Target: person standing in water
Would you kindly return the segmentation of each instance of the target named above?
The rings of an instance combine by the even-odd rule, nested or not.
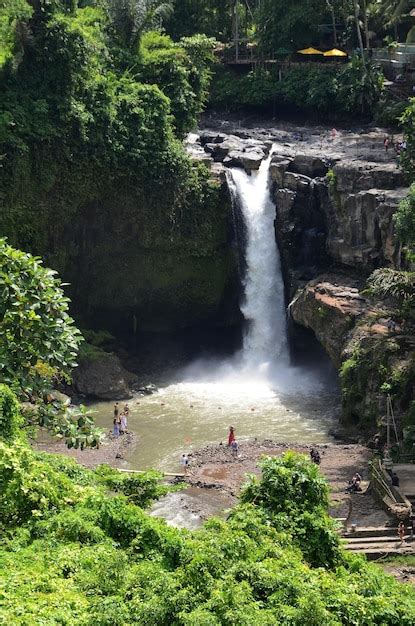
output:
[[[235,441],[235,430],[233,426],[229,426],[228,444],[228,447],[231,447],[233,441]]]
[[[113,425],[113,436],[116,438],[118,438],[120,434],[120,421],[118,415],[116,417],[114,414]]]
[[[127,414],[124,409],[124,411],[121,413],[120,422],[120,433],[123,434],[127,431]]]

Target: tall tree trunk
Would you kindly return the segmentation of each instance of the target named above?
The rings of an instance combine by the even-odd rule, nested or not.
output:
[[[237,62],[239,58],[239,12],[238,14],[239,8],[239,0],[235,0],[234,5],[234,27],[235,49],[235,58]]]
[[[336,18],[335,14],[334,7],[332,7],[332,13],[331,11],[332,19],[333,35],[334,45],[337,46],[338,42],[337,37]]]
[[[326,0],[326,3],[331,15],[332,22],[333,42],[335,47],[337,47],[338,42],[337,38],[336,17],[335,13],[334,4],[332,1]]]
[[[366,70],[366,63],[364,53],[364,48],[361,30],[360,27],[359,10],[359,6],[357,0],[354,0],[355,20],[356,22],[357,34],[362,60],[363,66]]]
[[[368,24],[367,2],[367,0],[363,0],[362,5],[363,5],[364,21],[364,27],[366,43],[366,48],[369,50],[371,48]]]

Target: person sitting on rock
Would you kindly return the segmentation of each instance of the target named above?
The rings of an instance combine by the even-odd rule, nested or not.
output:
[[[321,457],[319,452],[313,448],[310,452],[310,455],[311,459],[315,464],[320,465],[321,461]]]
[[[362,490],[360,484],[362,480],[362,478],[359,473],[356,472],[352,479],[350,480],[347,489],[346,487],[346,492],[350,493],[354,492],[358,492]]]

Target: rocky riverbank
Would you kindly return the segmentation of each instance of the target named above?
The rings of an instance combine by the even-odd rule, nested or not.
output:
[[[362,526],[381,526],[390,520],[370,491],[364,494],[345,494],[347,482],[357,470],[361,474],[364,480],[368,480],[368,461],[373,453],[363,445],[328,444],[318,445],[293,445],[266,440],[240,443],[238,454],[235,458],[226,446],[209,446],[192,454],[190,468],[186,479],[188,483],[195,487],[218,490],[231,496],[235,503],[241,487],[246,480],[247,474],[260,474],[258,463],[262,455],[277,456],[291,449],[308,455],[312,447],[319,450],[321,457],[320,469],[329,482],[332,505],[331,513],[335,517],[347,517],[350,500],[352,504],[351,520]]]
[[[34,448],[39,451],[68,456],[74,459],[80,464],[90,468],[93,468],[103,464],[107,464],[113,467],[118,468],[123,466],[125,454],[138,444],[139,438],[136,433],[130,431],[116,438],[115,438],[108,432],[99,448],[77,449],[68,449],[64,441],[60,441],[52,440],[48,435],[46,439],[36,440],[33,444]]]

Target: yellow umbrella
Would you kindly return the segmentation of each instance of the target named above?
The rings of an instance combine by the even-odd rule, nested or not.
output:
[[[303,50],[298,50],[297,53],[305,55],[321,55],[325,54],[321,51],[311,47],[310,48],[302,49]]]
[[[333,49],[326,52],[324,52],[324,56],[327,57],[345,57],[349,56],[344,52],[338,49]]]

